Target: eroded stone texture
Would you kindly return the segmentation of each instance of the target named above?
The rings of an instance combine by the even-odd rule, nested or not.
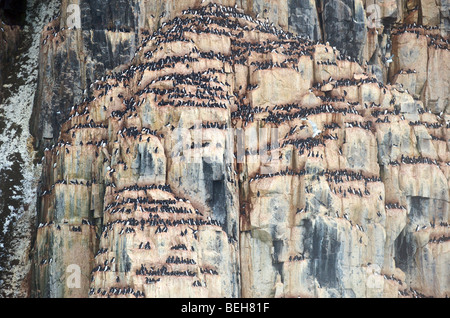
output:
[[[448,44],[438,33],[436,29],[410,28],[400,28],[393,34],[393,45],[392,52],[394,56],[390,72],[390,76],[393,82],[401,83],[405,89],[406,89],[416,97],[421,99],[426,107],[435,114],[439,114],[445,110],[448,106],[448,92],[450,77],[448,70],[448,63],[441,63],[441,58],[444,60],[449,58]]]
[[[112,75],[104,75],[93,82],[92,96],[71,110],[69,119],[62,125],[58,141],[45,155],[34,263],[34,296],[150,297],[443,297],[449,294],[448,274],[448,206],[449,198],[448,117],[445,106],[441,115],[426,111],[425,104],[416,97],[426,87],[428,66],[406,60],[407,52],[434,50],[437,61],[447,51],[446,46],[430,48],[426,39],[415,49],[409,41],[398,40],[393,48],[400,58],[395,63],[395,73],[412,65],[416,70],[414,81],[397,77],[404,85],[386,85],[332,45],[317,44],[252,18],[239,9],[206,4],[201,8],[189,10],[169,21],[152,36],[142,36],[135,59]],[[82,273],[81,288],[75,291],[67,287],[67,266],[77,263]],[[429,90],[428,100],[445,101],[440,93]],[[340,18],[353,3],[341,3]]]
[[[36,139],[37,146],[42,149],[57,140],[61,125],[67,118],[71,105],[80,103],[86,98],[92,96],[92,84],[95,79],[130,62],[138,46],[139,41],[166,22],[181,14],[183,10],[210,3],[210,0],[167,1],[81,0],[75,3],[67,0],[61,2],[61,16],[49,24],[50,29],[43,30],[43,48],[40,53],[39,89],[36,98],[31,124],[31,130]],[[347,1],[336,0],[328,1],[280,1],[215,0],[214,2],[243,9],[246,14],[268,22],[299,35],[307,36],[314,41],[327,41],[342,52],[360,61],[361,65],[368,63],[367,71],[373,72],[381,82],[386,83],[392,81],[392,68],[388,61],[393,55],[391,33],[393,23],[419,24],[428,27],[439,26],[441,35],[446,36],[448,28],[448,5],[446,1],[398,1],[392,0],[380,2],[355,0]],[[76,20],[79,11],[80,28],[75,30],[69,26]],[[400,63],[411,63],[411,58],[404,56],[394,55],[404,60]],[[427,108],[435,108],[436,101],[431,101]],[[417,89],[422,89],[423,83],[419,80]],[[423,101],[428,101],[430,97],[424,97]]]
[[[4,84],[6,78],[5,74],[6,74],[11,64],[11,59],[14,59],[14,54],[17,49],[19,43],[20,35],[20,28],[17,26],[13,26],[6,24],[0,17],[0,102],[1,104],[5,91],[9,88],[3,87],[3,82]]]
[[[318,13],[315,0],[304,1],[296,0],[288,0],[289,10],[289,29],[293,32],[297,34],[308,36],[313,41],[321,40],[322,38],[321,26],[319,20]]]
[[[362,1],[358,0],[324,0],[322,3],[323,12],[322,17],[324,25],[324,40],[328,41],[333,46],[338,46],[343,53],[351,56],[361,61],[362,57],[363,48],[366,42],[366,32],[365,13]]]

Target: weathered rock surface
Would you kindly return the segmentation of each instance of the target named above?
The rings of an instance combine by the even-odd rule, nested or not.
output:
[[[42,150],[56,141],[62,124],[67,118],[71,105],[81,103],[84,99],[92,96],[92,83],[114,69],[130,62],[139,43],[148,33],[152,33],[165,22],[181,14],[183,10],[211,2],[198,0],[180,1],[158,1],[79,0],[77,9],[71,1],[61,0],[61,16],[49,24],[42,37],[43,46],[40,55],[39,87],[31,122],[31,130],[36,139],[37,146]],[[299,35],[307,36],[313,41],[327,41],[343,53],[358,60],[363,65],[368,62],[367,71],[373,72],[379,80],[385,83],[392,81],[392,68],[388,61],[392,57],[401,58],[392,51],[394,38],[391,38],[393,23],[419,24],[428,27],[438,27],[437,32],[446,37],[448,30],[448,3],[444,1],[385,1],[381,3],[357,0],[295,1],[276,1],[216,0],[219,4],[242,8],[246,14],[269,22],[284,29]],[[437,101],[431,100],[425,91],[422,99],[427,107],[434,111]],[[76,30],[69,26],[78,20],[81,27]],[[403,55],[404,63],[413,63],[409,57]],[[423,82],[418,81],[418,89],[422,89]],[[433,105],[426,104],[429,100]],[[438,89],[444,95],[446,92]]]
[[[324,40],[329,42],[332,46],[337,46],[343,53],[351,56],[361,61],[363,56],[363,49],[366,42],[367,35],[366,32],[365,13],[362,0],[324,0],[322,2],[322,18],[324,22]]]
[[[5,76],[11,63],[10,62],[13,57],[19,43],[20,29],[18,26],[11,26],[7,24],[0,18],[0,81],[0,104],[3,98],[4,92],[7,88],[3,87],[3,83],[5,82]]]
[[[111,40],[118,48],[131,37],[136,42],[107,56],[112,62],[103,69],[114,69],[117,56],[131,49],[130,63],[107,75],[94,72],[78,73],[80,69],[94,69],[93,50],[80,45],[74,38],[95,33],[90,28],[68,32],[63,43],[44,46],[43,59],[60,60],[61,68],[76,72],[66,80],[75,79],[78,91],[91,82],[90,94],[77,96],[79,103],[71,109],[62,107],[68,116],[58,132],[58,142],[45,151],[34,258],[32,296],[40,297],[445,297],[450,291],[448,277],[449,251],[449,205],[448,96],[434,85],[441,85],[448,90],[448,74],[431,74],[449,51],[442,38],[412,40],[410,32],[401,32],[393,38],[392,84],[385,84],[333,45],[320,44],[286,32],[246,15],[250,3],[240,3],[245,10],[206,4],[201,8],[186,10],[171,2],[163,2],[170,15],[152,36],[137,31],[140,27],[155,30],[159,25],[148,17],[161,15],[162,7],[147,6],[140,0],[142,16],[111,11],[109,15],[98,15],[100,8],[87,1],[83,19],[107,28],[114,19],[135,29],[119,40]],[[338,29],[361,56],[365,43],[363,2],[324,2],[322,17],[327,35]],[[254,10],[279,17],[276,24],[300,29],[305,19],[298,11],[293,19],[281,13],[282,4],[253,1]],[[69,287],[73,265],[81,271],[79,288]],[[50,111],[55,92],[42,93]],[[63,52],[77,52],[72,61],[62,60]],[[80,66],[78,54],[92,61]],[[40,89],[63,88],[47,82]],[[400,12],[384,10],[384,15],[397,17]],[[314,27],[304,32],[312,37],[317,32]],[[90,80],[78,80],[89,73]]]

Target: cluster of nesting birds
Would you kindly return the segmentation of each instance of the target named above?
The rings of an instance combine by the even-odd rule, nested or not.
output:
[[[411,157],[402,155],[401,158],[401,163],[404,164],[428,164],[439,165],[438,161],[435,159],[433,159],[425,157],[419,156],[421,157]]]
[[[257,174],[249,179],[249,183],[260,180],[268,178],[271,178],[279,176],[301,176],[305,175],[306,171],[306,170],[303,169],[298,172],[292,170],[288,168],[284,170],[273,173],[261,174]]]
[[[372,124],[372,122],[370,121],[361,122],[357,121],[354,121],[350,122],[345,122],[345,127],[348,128],[359,128],[367,130],[371,130]]]
[[[411,157],[402,155],[400,162],[397,160],[391,160],[388,165],[399,166],[401,162],[401,164],[422,164],[439,165],[439,162],[435,159],[433,159],[425,157]]]
[[[128,295],[132,295],[136,298],[144,298],[145,296],[144,292],[137,290],[135,292],[134,288],[130,287],[110,287],[109,291],[99,288],[96,290],[95,288],[91,288],[89,292],[90,297],[92,295],[99,294],[97,295],[108,297],[122,295],[126,296]]]
[[[185,244],[180,243],[180,244],[175,245],[170,248],[172,250],[186,250],[186,251],[188,250]]]
[[[170,89],[166,89],[150,88],[145,89],[145,93],[151,93],[155,95],[155,103],[158,95],[163,96],[167,95],[168,99],[177,98],[188,98],[192,99],[194,98],[201,99],[205,99],[213,101],[217,99],[230,100],[231,96],[227,92],[223,93],[218,89],[214,89],[213,87],[205,85],[204,87],[197,86],[195,94],[191,93],[192,92],[187,92],[185,88],[180,89],[179,87],[175,87]]]
[[[347,193],[349,195],[356,195],[360,197],[363,197],[363,195],[370,196],[370,193],[367,188],[366,190],[365,188],[362,192],[360,188],[356,188],[350,187],[350,186],[345,189],[344,187],[344,190],[341,186],[338,188],[333,187],[332,192],[336,195],[341,195],[345,198],[347,197]]]
[[[353,86],[359,86],[363,84],[370,84],[372,83],[377,84],[378,88],[384,88],[383,92],[385,95],[386,91],[386,87],[382,82],[378,81],[376,77],[369,77],[367,78],[363,78],[359,80],[351,79],[339,79],[335,80],[331,78],[327,81],[322,81],[322,83],[318,83],[317,86],[318,89],[323,86],[331,82],[334,89],[335,88]],[[345,92],[344,95],[346,95]]]
[[[140,269],[136,269],[136,275],[149,276],[186,276],[193,277],[197,276],[196,272],[189,270],[179,271],[181,270],[175,270],[171,271],[165,266],[159,267],[161,268],[156,268],[150,267],[150,269],[149,269],[144,265],[142,263]]]
[[[190,264],[195,265],[196,263],[194,259],[187,258],[176,256],[168,256],[166,260],[166,263],[169,264],[173,263],[174,264]]]
[[[41,260],[40,263],[40,265],[48,265],[52,263],[53,263],[53,258],[49,257],[51,258],[46,258]]]
[[[66,130],[66,133],[68,133],[72,130],[76,129],[89,128],[100,128],[107,129],[108,127],[108,125],[101,123],[96,123],[91,119],[88,123],[80,124],[76,124]]]
[[[120,189],[115,192],[117,193],[121,193],[127,191],[140,191],[155,190],[159,190],[167,192],[172,193],[172,191],[170,185],[152,184],[142,186],[135,184],[136,185],[127,186]]]
[[[211,122],[207,121],[209,122],[203,122],[199,125],[194,125],[189,128],[190,129],[201,129],[199,128],[206,129],[219,129],[224,130],[228,129],[228,125],[225,123],[215,122]]]
[[[152,36],[147,37],[147,41],[166,35],[181,34],[187,30],[177,26],[200,25],[204,18],[208,20],[205,22],[213,22],[220,26],[231,28],[236,28],[239,26],[235,23],[229,26],[229,16],[252,19],[239,13],[234,9],[227,8],[212,4],[199,10],[187,10],[186,14],[201,15],[193,18],[179,19],[175,19],[171,22],[165,24],[163,27],[172,27],[169,31],[162,32],[162,28]],[[174,67],[175,63],[186,63],[198,61],[199,60],[186,55],[178,57],[168,56],[155,62],[149,62],[142,65],[134,65],[120,74],[115,74],[102,78],[102,82],[111,78],[122,81],[128,80],[134,75],[137,70],[142,71],[147,69],[152,70],[158,70],[169,67]],[[226,108],[226,105],[222,103],[211,103],[187,101],[169,101],[161,100],[157,105],[164,106],[170,105],[175,106],[217,107]],[[199,53],[199,57],[210,58],[214,58],[229,62],[231,58],[214,52],[198,52],[194,47],[193,52]],[[299,39],[303,43],[312,44],[308,41],[301,37],[295,37],[288,34],[282,38],[298,41],[289,41],[289,45],[293,46],[293,43],[300,43]],[[252,22],[258,26],[252,30],[259,30],[265,25],[258,20]],[[106,88],[104,95],[114,86],[107,83],[102,86]],[[278,35],[278,31],[269,27],[266,31]],[[282,41],[275,41],[269,42],[266,43],[271,45],[285,43]],[[178,97],[170,94],[177,94],[177,92],[173,93],[164,91],[158,93],[167,94],[171,97]],[[259,51],[264,50],[265,45],[259,45]],[[116,110],[112,115],[124,115]],[[177,80],[180,75],[175,74],[173,79]],[[196,98],[204,98],[204,96],[197,95]],[[212,97],[220,98],[221,96],[216,95]],[[297,60],[292,58],[291,63]],[[269,114],[268,121],[272,119]],[[285,50],[290,53],[293,50]],[[200,83],[207,87],[206,83]],[[99,84],[97,89],[102,88]],[[146,93],[155,91],[148,90]],[[209,30],[203,30],[205,33]],[[289,121],[289,114],[287,118]]]
[[[43,222],[45,223],[40,222],[38,225],[38,228],[41,228],[53,225],[55,223],[52,221],[48,222]]]
[[[254,66],[257,68],[253,71],[261,70],[265,70],[275,68],[288,68],[290,67],[298,71],[298,67],[294,64],[297,62],[298,64],[298,60],[292,60],[288,59],[280,63],[278,62],[268,61],[258,62],[260,61],[255,61],[251,62],[250,66]],[[293,65],[288,65],[288,64],[292,64]]]
[[[337,123],[333,122],[328,124],[329,123],[324,124],[324,129],[328,130],[328,129],[330,130],[339,129],[342,127]]]
[[[72,226],[70,229],[70,231],[77,232],[82,232],[82,230],[80,226]]]
[[[426,127],[427,128],[431,128],[435,129],[443,127],[443,124],[438,122],[432,123],[430,123],[422,121],[410,121],[409,124],[411,126],[417,126],[422,125]]]
[[[151,135],[156,136],[164,139],[164,135],[160,134],[158,134],[156,130],[152,130],[145,127],[144,127],[139,131],[137,127],[133,126],[131,127],[126,127],[118,131],[117,134],[121,136],[123,138],[128,137],[132,137],[136,140],[138,136],[140,138],[139,141],[142,141],[142,136],[145,135]],[[148,136],[147,141],[151,140]]]
[[[388,203],[385,205],[385,209],[397,209],[406,210],[406,207],[402,205],[401,205],[398,203]]]
[[[398,109],[391,110],[385,109],[383,110],[375,110],[371,111],[371,115],[376,118],[380,116],[393,115],[398,115],[400,114],[400,110]],[[401,116],[402,119],[404,119],[404,116]]]
[[[219,273],[215,270],[214,269],[201,267],[200,269],[200,273],[205,274],[203,273],[214,275],[218,275]]]
[[[105,77],[95,83],[100,93],[96,98],[102,98],[121,83],[126,88],[138,72],[152,71],[174,68],[180,63],[190,70],[190,63],[195,63],[202,59],[216,59],[226,63],[246,63],[251,54],[281,53],[293,56],[283,62],[263,61],[249,63],[259,69],[294,66],[298,61],[298,57],[305,55],[311,57],[315,50],[313,43],[308,40],[277,29],[273,26],[240,13],[234,8],[229,8],[214,4],[202,8],[183,11],[184,16],[163,24],[163,28],[145,38],[137,53],[148,43],[158,46],[155,50],[143,54],[148,59],[152,58],[160,48],[159,44],[174,41],[183,41],[193,43],[182,35],[187,32],[198,34],[206,33],[234,37],[230,56],[214,52],[200,52],[194,47],[190,55],[178,56],[167,56],[157,61],[131,65],[128,69]],[[231,96],[223,88],[231,85],[220,81],[218,75],[225,73],[220,69],[209,69],[205,71],[160,76],[138,92],[139,97],[145,94],[154,94],[158,106],[216,107],[227,108],[226,104],[216,100],[230,100]],[[182,207],[171,206],[184,199],[166,199],[158,200],[138,197],[123,199],[121,203],[116,196],[116,201],[106,206],[104,210],[113,213],[130,213],[136,211],[155,213],[146,220],[131,219],[109,222],[102,231],[111,230],[114,223],[132,227],[146,224],[157,227],[156,231],[167,231],[167,226],[188,225],[221,225],[219,221],[194,219],[162,220],[156,212],[192,214],[192,210]],[[231,116],[245,121],[252,120],[252,113],[268,112],[266,123],[279,123],[322,113],[359,114],[355,107],[358,103],[339,109],[333,105],[327,104],[312,108],[302,108],[299,104],[277,105],[271,109],[253,108],[247,104],[243,104]],[[368,182],[377,182],[382,180],[378,177],[367,177],[359,173],[343,171],[326,171],[327,179],[334,182],[361,180]],[[325,144],[319,138],[287,139],[282,145],[293,145],[302,152],[309,151],[308,156],[319,157],[319,151],[312,151],[314,147]],[[187,271],[170,271],[165,267],[147,269],[143,264],[136,274],[150,276],[196,276],[195,272]],[[381,89],[385,87],[374,78],[358,80],[330,80],[316,84],[315,89],[332,82],[334,88],[375,82]],[[257,31],[271,34],[283,40],[269,40],[263,43],[248,43],[243,40],[244,32]],[[112,117],[123,118],[127,112],[134,112],[146,99],[138,101],[133,98],[123,100],[125,111],[116,110],[111,113]],[[262,175],[256,174],[248,182],[278,176],[299,176],[307,174],[305,170],[297,171],[287,170]],[[119,130],[118,135],[136,138],[145,134],[151,134],[157,136],[157,132],[144,128],[140,130],[136,127],[129,127]],[[109,292],[98,288],[97,293],[103,295],[120,295],[133,294],[137,297],[145,295],[130,288],[122,288],[112,287]],[[149,185],[143,186],[133,185],[114,192],[149,190],[156,189],[172,193],[169,185]],[[77,124],[68,130],[84,128],[109,128],[91,121],[84,124]],[[173,81],[173,89],[154,88],[152,85],[161,81]],[[228,125],[215,122],[202,123],[202,128],[211,128],[226,129]],[[362,196],[363,192],[359,189],[350,187],[334,191]],[[370,130],[370,122],[348,122],[346,127],[358,127]],[[188,264],[191,260],[170,256],[166,263]],[[344,98],[320,96],[325,103],[344,102]],[[94,268],[93,272],[110,270],[109,263],[105,263]],[[179,85],[193,85],[198,87],[195,93],[188,92]],[[170,248],[174,250],[188,250],[183,243]],[[341,128],[337,123],[326,124],[325,129]],[[215,270],[199,268],[202,273],[217,274]],[[334,62],[328,60],[317,63],[321,65],[338,65]],[[77,106],[71,118],[85,114],[87,110],[80,114]],[[141,242],[139,249],[150,249],[150,244]],[[255,25],[241,25],[238,19],[247,20]],[[179,100],[183,98],[209,100],[200,102]],[[294,134],[297,128],[301,130],[304,126],[290,128],[288,135]],[[156,283],[159,279],[146,277],[146,283]],[[161,207],[146,207],[142,204],[161,204]],[[96,256],[107,252],[107,249],[100,248]],[[247,86],[247,90],[257,89],[257,84]],[[352,60],[340,54],[338,60]],[[94,101],[95,97],[84,99],[84,103]],[[300,260],[302,255],[289,260]],[[131,204],[133,209],[121,205]],[[158,98],[164,95],[168,100]],[[292,109],[296,110],[293,114],[289,113]],[[276,109],[286,113],[274,112]],[[344,218],[348,219],[348,215],[344,213]],[[360,230],[364,230],[361,226],[357,225]],[[420,159],[426,162],[428,158]],[[127,231],[127,227],[120,231]],[[96,291],[91,289],[92,295]]]
[[[318,66],[319,65],[328,65],[337,66],[337,63],[332,61],[326,60],[324,61],[318,61],[316,62]]]
[[[330,104],[324,104],[311,108],[301,107],[296,111],[292,113],[276,112],[269,110],[267,117],[262,119],[264,122],[269,123],[280,124],[284,122],[293,120],[298,118],[301,119],[305,118],[305,121],[308,116],[315,115],[323,113],[331,113],[335,114],[339,113],[343,115],[352,114],[361,115],[354,106],[340,107],[336,107]]]
[[[286,67],[288,63],[298,63],[298,57],[306,56],[312,59],[315,49],[310,41],[302,39],[298,39],[294,40],[271,40],[255,43],[248,42],[244,40],[236,40],[232,41],[232,55],[236,64],[246,65],[247,62],[252,55],[252,53],[265,54],[272,53],[281,54],[294,57],[287,59],[275,67]],[[259,69],[266,69],[275,66],[269,64],[264,66],[259,63],[254,65],[262,68]],[[298,71],[298,69],[293,67],[294,69]]]
[[[383,278],[387,280],[391,280],[396,281],[399,285],[403,285],[403,282],[399,279],[394,276],[394,274],[389,275],[385,274],[383,274]]]
[[[225,103],[208,101],[208,102],[203,101],[201,102],[190,100],[178,100],[178,103],[173,100],[163,100],[158,103],[158,106],[164,106],[181,107],[185,106],[186,107],[195,107],[212,108],[216,108],[227,109],[227,105]]]
[[[308,156],[308,157],[312,157],[311,150],[315,147],[317,147],[321,145],[325,145],[321,139],[308,137],[309,138],[303,139],[290,139],[283,141],[282,146],[283,147],[288,145],[292,145],[298,149],[300,155],[304,155],[305,151],[309,151]]]
[[[94,256],[94,258],[97,258],[98,256],[108,252],[108,248],[105,248],[101,247]]]
[[[407,33],[415,34],[418,39],[422,34],[429,40],[428,43],[429,46],[433,46],[436,49],[443,49],[448,50],[448,43],[449,45],[448,39],[446,39],[437,34],[430,33],[429,31],[437,30],[440,27],[436,26],[429,26],[419,25],[414,23],[400,26],[393,30],[392,35],[398,35],[402,34]]]
[[[289,261],[300,261],[305,259],[304,253],[300,253],[299,255],[291,256],[289,257]]]
[[[236,29],[235,19],[240,20],[245,20],[255,25],[253,28],[246,27],[241,29],[253,31],[255,30],[263,33],[268,33],[282,39],[305,39],[301,36],[296,36],[292,33],[283,31],[282,29],[277,29],[273,23],[268,23],[268,20],[264,21],[261,21],[238,11],[236,7],[227,7],[213,3],[210,4],[199,9],[189,9],[183,11],[183,15],[193,15],[201,19],[200,23],[204,25],[208,25],[212,22],[217,24],[219,26],[233,30]]]
[[[400,70],[399,70],[397,74],[415,74],[416,72],[416,70],[406,69],[402,69]]]
[[[433,135],[434,134],[430,134],[430,135],[432,139],[433,140],[445,141],[444,142],[446,141],[446,138]]]
[[[435,237],[429,239],[429,243],[437,243],[437,244],[449,241],[450,239],[450,237],[443,235],[437,238]]]
[[[328,182],[341,183],[347,181],[364,181],[365,183],[372,182],[380,182],[382,181],[380,177],[376,176],[366,176],[360,172],[357,172],[345,170],[328,170],[328,169],[323,172],[323,175],[325,175]]]

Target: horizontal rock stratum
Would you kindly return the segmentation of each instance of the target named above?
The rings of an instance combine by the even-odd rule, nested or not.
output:
[[[93,82],[93,95],[72,108],[69,119],[63,123],[57,144],[45,151],[32,277],[32,294],[36,297],[422,297],[443,297],[449,294],[449,159],[448,75],[440,61],[449,61],[448,43],[432,28],[400,27],[393,40],[394,57],[391,78],[396,77],[399,84],[386,85],[354,59],[327,43],[321,44],[256,19],[233,7],[210,4],[188,10],[164,23],[155,33],[145,36],[131,63]]]

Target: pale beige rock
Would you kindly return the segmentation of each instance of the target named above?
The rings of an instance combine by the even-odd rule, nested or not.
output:
[[[439,13],[440,15],[439,4],[440,6],[440,1],[432,0],[421,0],[420,3],[421,12],[422,20],[423,25],[439,25],[440,18]]]
[[[426,37],[421,35],[417,38],[415,34],[409,33],[404,33],[393,37],[392,52],[394,56],[392,65],[390,67],[390,74],[395,74],[402,69],[416,70],[416,85],[414,93],[421,94],[423,88],[427,78],[427,41]]]
[[[442,63],[441,61],[450,59],[450,51],[439,49],[437,50],[432,47],[428,47],[428,59],[427,80],[425,84],[423,98],[425,105],[435,113],[439,113],[444,111],[448,111],[449,100],[450,72],[448,63]]]

